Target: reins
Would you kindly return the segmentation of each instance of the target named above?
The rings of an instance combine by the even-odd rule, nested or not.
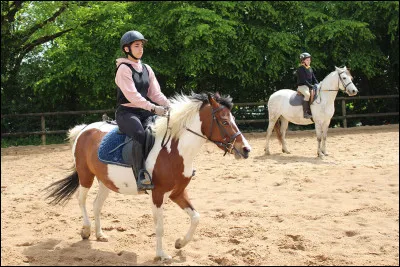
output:
[[[162,148],[165,148],[167,144],[170,140],[171,138],[171,128],[169,127],[170,113],[170,109],[168,109],[167,120],[167,128],[162,140],[161,145]],[[168,138],[166,142],[164,143],[166,137],[169,129],[170,131],[170,133]]]

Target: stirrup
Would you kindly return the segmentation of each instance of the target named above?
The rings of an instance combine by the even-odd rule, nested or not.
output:
[[[150,175],[147,170],[143,169],[141,169],[138,174],[138,178],[137,183],[138,190],[150,190],[154,189],[154,185],[152,182],[151,176]],[[145,178],[141,179],[142,175]]]

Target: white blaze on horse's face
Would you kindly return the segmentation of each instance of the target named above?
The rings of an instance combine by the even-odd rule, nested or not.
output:
[[[339,77],[338,78],[339,89],[346,92],[349,96],[353,96],[357,94],[358,92],[358,90],[352,81],[353,78],[350,73],[347,69],[346,67],[342,68],[335,67]]]
[[[248,142],[243,135],[244,134],[239,134],[241,135],[237,137],[240,138],[242,142],[242,144],[238,143],[236,145],[236,141],[234,145],[236,149],[234,154],[236,159],[240,159],[243,155],[243,158],[247,158],[248,157],[248,153],[251,151],[251,147]],[[237,132],[239,130],[235,122],[235,120],[234,116],[230,113],[229,114],[229,118],[233,131],[235,128]],[[240,154],[236,152],[240,150]]]
[[[211,106],[212,112],[215,115],[207,118],[202,118],[203,126],[208,125],[213,128],[205,130],[205,133],[210,132],[212,133],[208,138],[215,142],[219,142],[223,144],[221,147],[219,144],[219,148],[231,154],[234,154],[236,159],[244,158],[248,158],[251,148],[249,144],[243,135],[239,130],[232,115],[230,110],[226,107],[217,103],[217,101],[212,98],[209,99]]]

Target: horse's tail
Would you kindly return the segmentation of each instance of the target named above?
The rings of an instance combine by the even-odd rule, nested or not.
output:
[[[278,141],[279,139],[279,141],[281,145],[283,141],[282,136],[280,129],[280,119],[278,119],[275,124],[274,127],[274,129],[277,135]]]
[[[48,204],[54,205],[61,204],[65,204],[68,202],[79,186],[79,177],[75,166],[73,166],[70,175],[65,178],[52,183],[47,187],[42,190],[48,193],[45,199],[53,198]],[[86,124],[82,124],[74,127],[68,131],[66,140],[68,140],[71,146],[73,146],[78,136],[87,125]]]
[[[85,124],[80,124],[82,125],[78,125],[68,131],[67,136],[67,140],[69,141],[70,145],[73,145],[76,139],[79,134],[87,125]]]
[[[48,194],[46,198],[45,199],[53,198],[48,204],[54,205],[61,204],[63,205],[67,203],[75,192],[79,186],[79,179],[78,174],[75,168],[74,166],[70,175],[65,178],[52,183],[52,184],[42,190],[48,192]]]

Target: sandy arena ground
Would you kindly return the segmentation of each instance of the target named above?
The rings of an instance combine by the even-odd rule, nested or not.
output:
[[[235,160],[233,156],[223,157],[223,152],[210,142],[204,145],[195,162],[196,176],[188,186],[189,195],[201,218],[192,242],[180,250],[174,248],[175,240],[185,234],[189,226],[189,218],[178,206],[169,200],[164,207],[164,251],[173,257],[171,262],[163,263],[155,262],[155,237],[149,195],[128,196],[111,192],[102,210],[102,226],[109,238],[109,242],[99,242],[95,240],[92,204],[97,192],[97,184],[90,190],[87,208],[92,221],[92,234],[88,241],[80,238],[82,218],[76,197],[72,198],[66,206],[51,206],[46,203],[40,190],[55,181],[66,177],[72,164],[72,155],[68,145],[54,145],[31,147],[14,147],[1,150],[1,265],[165,265],[169,266],[222,265],[399,265],[399,125],[367,126],[344,129],[328,129],[327,150],[330,155],[322,159],[316,157],[317,140],[314,131],[287,132],[288,148],[292,154],[283,154],[274,132],[271,141],[271,156],[264,156],[265,133],[249,133],[245,135],[253,149],[248,160]]]

